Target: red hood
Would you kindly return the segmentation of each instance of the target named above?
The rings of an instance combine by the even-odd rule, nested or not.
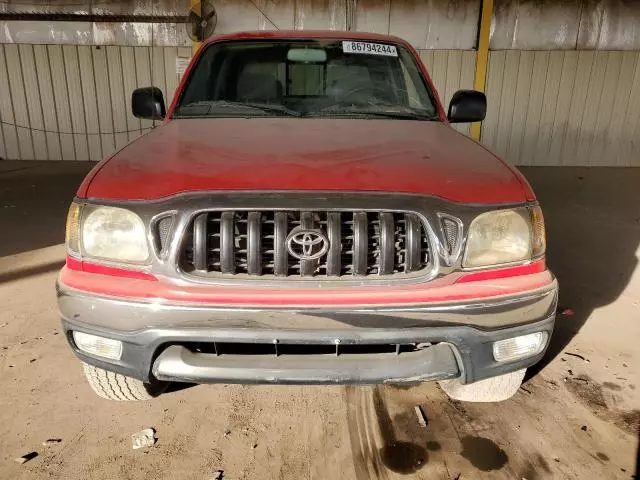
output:
[[[520,202],[534,198],[529,186],[520,175],[483,148],[443,123],[415,121],[352,119],[227,118],[223,119],[192,119],[173,120],[123,149],[112,158],[98,165],[82,184],[78,193],[80,197],[125,200],[155,199],[187,191],[230,190],[323,190],[400,192],[430,195],[467,203],[499,203]]]

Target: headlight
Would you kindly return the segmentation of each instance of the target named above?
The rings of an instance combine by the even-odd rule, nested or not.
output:
[[[474,219],[470,226],[463,263],[463,267],[480,267],[525,261],[544,254],[546,244],[545,237],[544,225],[540,208],[536,206],[531,208],[523,208],[508,210],[501,210],[484,213]]]
[[[141,219],[134,213],[123,208],[85,205],[83,209],[81,232],[82,255],[85,256],[114,261],[138,263],[142,263],[146,261],[149,255],[146,237],[145,227]]]

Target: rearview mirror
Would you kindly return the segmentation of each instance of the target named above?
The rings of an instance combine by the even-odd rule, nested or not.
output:
[[[327,55],[325,50],[320,48],[290,48],[287,53],[287,59],[289,62],[300,63],[326,63],[327,59]]]
[[[156,87],[145,87],[134,90],[132,97],[132,109],[134,116],[144,119],[155,120],[159,120],[164,118],[166,114],[164,101],[162,91]]]
[[[485,94],[481,92],[473,90],[458,90],[453,96],[450,102],[448,112],[448,120],[452,123],[461,123],[476,122],[484,120],[486,113],[487,104]]]

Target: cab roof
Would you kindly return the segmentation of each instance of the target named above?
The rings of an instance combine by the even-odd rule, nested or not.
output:
[[[406,41],[400,38],[395,36],[364,32],[338,31],[289,30],[263,30],[259,31],[252,31],[236,32],[212,36],[203,43],[208,44],[223,41],[255,39],[349,39],[365,41],[376,41],[408,45]]]

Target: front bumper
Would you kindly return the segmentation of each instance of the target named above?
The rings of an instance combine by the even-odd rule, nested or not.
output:
[[[553,278],[546,286],[514,295],[433,304],[389,307],[233,309],[201,305],[165,304],[149,301],[131,301],[93,295],[58,284],[58,302],[64,329],[74,352],[84,362],[145,381],[155,378],[162,380],[204,383],[394,383],[460,378],[465,384],[528,367],[540,360],[545,352],[515,362],[499,363],[493,359],[492,346],[495,341],[545,330],[550,338],[553,329],[557,299],[557,283]],[[73,330],[122,341],[123,351],[120,361],[108,361],[78,350],[72,336]],[[216,355],[209,349],[200,350],[197,345],[210,345],[221,344],[246,344],[273,345],[273,353],[257,355],[231,354]],[[400,353],[351,353],[349,346],[408,345],[425,347]],[[278,354],[277,345],[304,347],[336,345],[336,354],[309,355],[297,348],[294,354]]]

